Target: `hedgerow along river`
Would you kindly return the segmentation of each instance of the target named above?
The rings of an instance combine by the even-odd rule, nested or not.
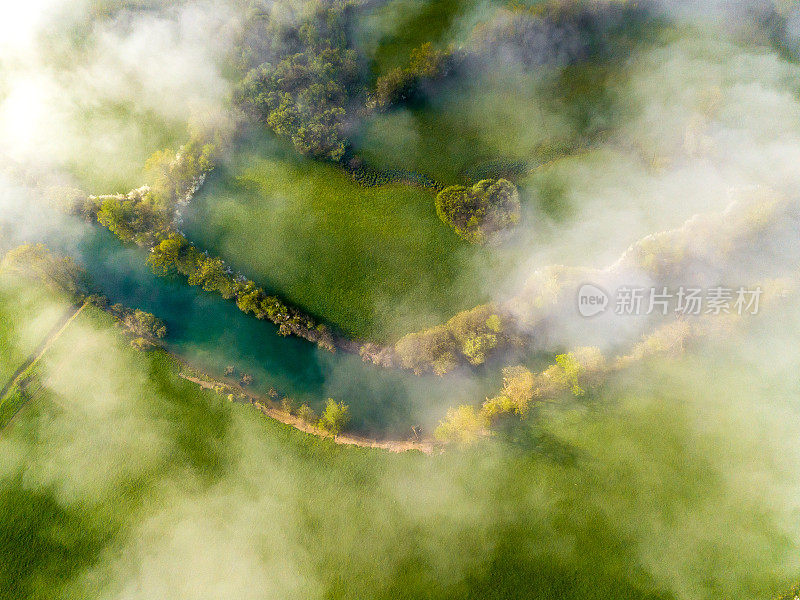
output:
[[[419,377],[408,372],[385,369],[364,363],[359,357],[342,353],[332,354],[298,338],[278,336],[275,325],[242,313],[233,302],[191,286],[183,278],[157,277],[146,264],[147,250],[124,245],[106,229],[54,211],[46,211],[47,227],[12,236],[12,244],[42,242],[56,252],[73,257],[89,274],[95,287],[112,302],[153,313],[168,325],[167,348],[191,364],[216,376],[222,375],[226,366],[235,366],[237,374],[247,373],[253,376],[252,388],[264,393],[271,388],[292,399],[296,405],[306,402],[318,411],[329,397],[349,404],[352,416],[351,427],[354,431],[379,437],[410,437],[414,426],[430,433],[449,407],[470,401],[479,402],[499,387],[499,375],[496,371],[478,374],[462,374],[450,377]]]

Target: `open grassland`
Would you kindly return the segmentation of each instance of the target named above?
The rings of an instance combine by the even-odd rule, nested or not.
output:
[[[470,11],[480,5],[474,0],[395,0],[391,2],[376,3],[376,8],[365,12],[360,23],[363,32],[368,33],[359,42],[369,53],[373,61],[373,69],[380,74],[391,69],[405,64],[411,51],[423,44],[430,42],[445,48],[452,38],[451,34],[461,26],[459,19],[470,17]]]
[[[549,107],[544,101],[552,84],[530,74],[497,71],[483,74],[477,79],[451,81],[432,98],[420,105],[374,115],[366,122],[360,136],[355,139],[356,149],[365,160],[383,169],[402,168],[425,174],[446,185],[492,176],[514,176],[513,165],[532,166],[578,149],[577,127],[551,102]],[[600,97],[603,91],[599,83],[592,93]]]
[[[224,257],[239,269],[292,303],[328,321],[351,335],[387,339],[431,323],[485,300],[485,291],[480,284],[470,283],[470,262],[478,259],[483,251],[466,247],[436,215],[433,194],[426,190],[401,184],[370,188],[361,187],[336,166],[274,154],[264,142],[242,145],[228,165],[220,167],[191,207],[187,222],[188,236],[200,246]]]
[[[0,273],[0,349],[0,389],[4,386],[7,380],[34,350],[51,329],[59,320],[69,305],[65,298],[60,298],[51,289],[41,285],[32,285],[12,274]]]
[[[102,106],[82,109],[75,117],[78,129],[73,138],[75,146],[64,153],[64,167],[74,178],[75,183],[83,190],[92,194],[125,193],[132,189],[140,187],[145,183],[144,166],[148,158],[157,151],[164,149],[176,150],[185,140],[188,134],[186,124],[165,118],[153,111],[139,110],[124,104],[107,103]]]
[[[105,314],[88,308],[53,346],[41,363],[42,388],[0,438],[0,599],[201,597],[339,599],[503,598],[620,600],[733,597],[750,599],[771,598],[790,584],[796,562],[776,494],[766,503],[763,489],[785,481],[783,434],[795,421],[777,389],[754,405],[744,392],[756,382],[734,359],[736,385],[717,384],[720,362],[694,355],[670,364],[650,365],[580,401],[537,409],[537,418],[471,450],[453,450],[431,457],[342,447],[286,427],[178,377],[176,364],[162,352],[134,352]],[[697,423],[698,409],[710,417]],[[776,382],[786,374],[776,366]]]

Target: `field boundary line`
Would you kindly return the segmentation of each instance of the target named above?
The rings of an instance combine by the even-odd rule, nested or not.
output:
[[[32,367],[39,361],[55,342],[81,313],[88,303],[85,302],[80,305],[71,307],[48,333],[39,345],[18,368],[11,376],[0,392],[0,405],[8,394],[30,368]],[[27,402],[24,402],[16,411],[2,429],[8,427],[15,417]]]

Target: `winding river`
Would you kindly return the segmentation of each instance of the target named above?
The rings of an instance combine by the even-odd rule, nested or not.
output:
[[[42,209],[41,214],[27,217],[32,227],[15,227],[11,232],[12,243],[43,242],[56,252],[71,256],[89,272],[96,287],[113,302],[151,312],[166,322],[168,328],[167,345],[169,350],[214,375],[221,375],[227,365],[234,365],[238,372],[252,374],[254,388],[264,392],[272,387],[299,403],[306,402],[319,411],[328,396],[346,402],[351,408],[353,430],[377,437],[410,437],[414,426],[430,432],[449,407],[471,400],[478,403],[499,387],[499,374],[464,374],[446,377],[417,377],[410,373],[384,369],[363,363],[358,357],[341,353],[331,354],[297,338],[279,336],[273,324],[245,315],[233,303],[189,285],[182,279],[156,277],[146,264],[147,251],[137,247],[125,246],[107,230],[48,209]]]

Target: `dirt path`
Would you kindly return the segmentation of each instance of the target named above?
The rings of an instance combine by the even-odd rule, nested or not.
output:
[[[78,306],[73,306],[68,310],[50,331],[39,345],[20,366],[12,375],[0,392],[0,403],[4,399],[13,386],[17,383],[24,373],[40,359],[57,339],[68,327],[84,308],[86,305],[85,303]]]
[[[74,306],[69,309],[56,324],[38,346],[18,368],[12,375],[0,391],[0,405],[9,392],[20,380],[27,371],[38,362],[51,346],[64,332],[85,308],[86,302],[78,306]],[[14,414],[2,428],[8,427],[25,404],[24,403],[17,408]]]
[[[267,398],[237,386],[233,386],[229,383],[210,379],[206,380],[183,373],[179,373],[180,377],[196,384],[205,389],[213,389],[217,386],[221,385],[228,389],[232,389],[248,398],[249,402],[266,416],[306,433],[320,437],[332,438],[329,434],[284,410],[276,407]],[[347,434],[341,434],[332,439],[336,444],[349,445],[367,448],[382,449],[397,453],[414,450],[429,454],[434,453],[434,445],[432,441],[426,439],[412,440],[382,440]],[[182,359],[177,359],[182,363]]]

